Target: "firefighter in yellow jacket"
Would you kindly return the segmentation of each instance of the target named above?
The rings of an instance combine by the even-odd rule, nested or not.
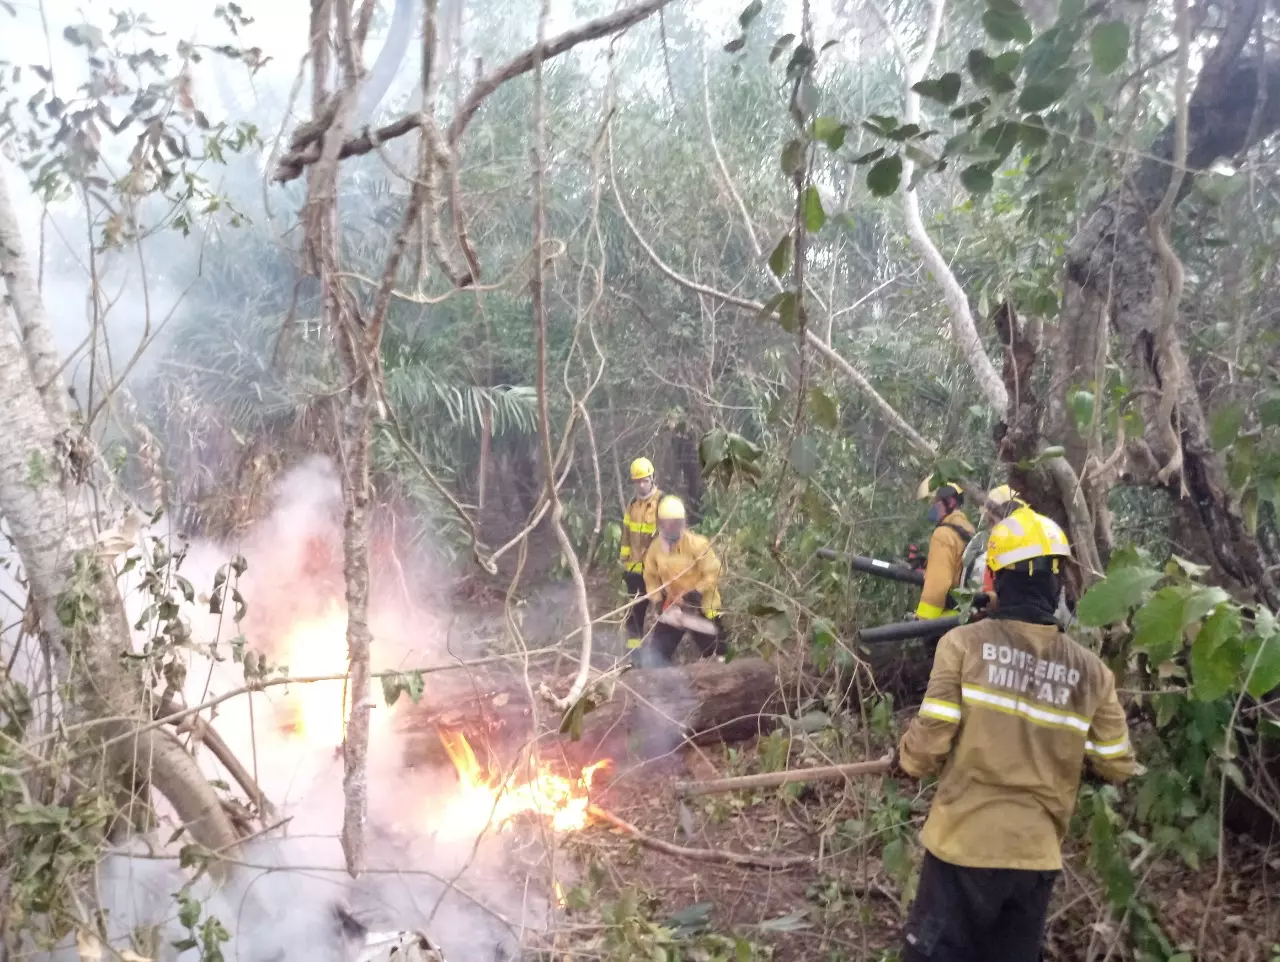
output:
[[[976,531],[962,509],[964,496],[960,488],[947,484],[934,491],[928,517],[936,526],[931,536],[925,571],[925,580],[915,614],[920,619],[933,619],[955,614],[950,608],[947,596],[951,589],[959,586],[963,572],[964,550]]]
[[[620,557],[625,583],[632,600],[627,616],[627,649],[639,648],[644,638],[645,620],[650,603],[646,591],[643,571],[646,553],[657,532],[657,507],[663,495],[654,482],[654,466],[648,458],[640,457],[632,462],[630,469],[635,495],[625,511],[622,524]]]
[[[644,562],[644,581],[649,597],[656,600],[663,611],[673,605],[681,605],[688,611],[699,613],[711,622],[715,629],[714,635],[690,632],[704,658],[723,653],[725,646],[719,611],[720,601],[718,583],[722,565],[711,547],[709,539],[688,529],[684,504],[679,497],[668,495],[662,498],[657,507],[658,537],[649,545]],[[639,662],[649,668],[670,665],[684,633],[683,629],[658,621],[641,651]]]
[[[1060,845],[1073,811],[1085,759],[1104,780],[1121,783],[1138,767],[1112,673],[1098,657],[1062,632],[1054,623],[1060,566],[1071,556],[1066,536],[1057,524],[1024,506],[996,525],[989,537],[987,563],[993,573],[998,605],[988,618],[953,629],[939,640],[925,698],[893,756],[894,772],[917,778],[940,772],[936,793],[920,839],[926,851],[917,894],[905,929],[904,962],[952,962],[974,960],[1033,962],[1039,958],[1050,894],[1062,866]]]

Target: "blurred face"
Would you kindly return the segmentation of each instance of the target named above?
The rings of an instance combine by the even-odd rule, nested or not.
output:
[[[947,506],[945,502],[939,499],[932,502],[928,511],[928,519],[935,524],[941,522],[948,514]]]
[[[657,522],[658,530],[663,540],[669,544],[673,544],[678,541],[685,528],[685,521],[682,519],[664,519]]]
[[[648,477],[634,481],[633,486],[637,497],[643,498],[647,497],[652,492],[654,485],[652,477]]]

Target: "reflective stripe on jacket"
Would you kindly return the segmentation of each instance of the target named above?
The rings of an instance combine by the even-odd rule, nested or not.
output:
[[[655,485],[648,498],[633,498],[623,516],[620,554],[619,558],[626,571],[639,573],[643,571],[645,554],[656,533],[657,505],[663,494]]]
[[[923,846],[938,858],[958,866],[1046,871],[1061,869],[1061,840],[1068,828],[1086,756],[1100,776],[1116,783],[1132,775],[1136,764],[1124,712],[1116,696],[1114,675],[1100,659],[1055,627],[988,618],[950,631],[939,641],[924,702],[899,743],[900,765],[917,778],[941,770],[936,792],[921,838]]]
[[[916,612],[918,618],[927,619],[943,617],[947,612],[947,594],[951,589],[960,585],[964,553],[967,542],[952,525],[969,532],[971,538],[975,529],[963,512],[958,510],[949,514],[936,527],[931,537],[925,572],[925,580]]]
[[[654,598],[660,597],[670,602],[678,601],[687,593],[695,590],[701,593],[703,613],[710,618],[718,616],[720,605],[718,583],[721,567],[720,562],[711,547],[709,539],[686,528],[677,542],[670,548],[662,538],[655,538],[649,547],[644,559],[644,574],[646,590]]]

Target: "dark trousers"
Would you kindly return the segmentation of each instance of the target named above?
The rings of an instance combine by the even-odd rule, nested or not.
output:
[[[1059,872],[959,867],[925,853],[917,894],[904,931],[903,962],[1038,962],[1041,956],[1047,907]]]
[[[644,580],[642,573],[626,571],[624,575],[625,584],[632,597],[632,603],[627,615],[626,623],[628,647],[632,647],[633,642],[643,639],[646,615],[650,606],[650,600],[645,596],[646,592]]]
[[[639,665],[646,668],[670,666],[674,661],[675,653],[685,633],[680,629],[657,621],[638,654]],[[719,617],[711,619],[716,628],[716,636],[710,636],[697,632],[688,633],[698,647],[700,657],[707,658],[726,653],[727,646],[721,621]]]

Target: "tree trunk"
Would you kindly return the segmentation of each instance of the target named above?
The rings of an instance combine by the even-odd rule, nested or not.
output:
[[[26,358],[39,395],[51,418],[60,423],[68,417],[65,389],[59,376],[60,365],[52,334],[52,328],[45,310],[34,273],[25,252],[20,230],[4,178],[0,175],[0,276],[4,282],[17,320]]]
[[[1068,247],[1058,347],[1053,353],[1053,392],[1043,413],[1042,437],[1063,446],[1081,491],[1071,491],[1070,471],[1057,474],[1053,491],[1030,481],[1032,500],[1040,493],[1048,502],[1040,507],[1062,518],[1070,515],[1070,501],[1082,494],[1092,516],[1091,549],[1107,545],[1106,497],[1118,481],[1166,488],[1176,500],[1189,495],[1189,513],[1203,528],[1219,569],[1241,586],[1275,606],[1280,594],[1256,538],[1248,530],[1226,478],[1223,460],[1211,445],[1205,414],[1175,328],[1161,341],[1161,321],[1167,293],[1162,262],[1149,233],[1149,222],[1170,182],[1176,128],[1170,123],[1131,178],[1097,205]],[[1195,175],[1223,157],[1233,156],[1280,127],[1280,61],[1250,62],[1239,57],[1258,11],[1256,0],[1238,0],[1217,47],[1206,60],[1189,104],[1187,171],[1179,196],[1185,196]],[[1079,432],[1067,402],[1072,389],[1092,390],[1101,407],[1104,393],[1096,387],[1108,355],[1121,363],[1144,426],[1143,437],[1123,439],[1114,451],[1100,451],[1093,431]],[[1006,435],[1006,461],[1033,453]],[[1010,429],[1020,424],[1015,398],[1006,422]],[[1172,417],[1160,403],[1171,392]],[[1267,87],[1260,99],[1259,78]]]
[[[387,34],[383,46],[363,82],[355,122],[356,126],[373,123],[375,112],[391,86],[404,60],[414,33],[415,0],[396,0]]]
[[[121,656],[132,649],[129,626],[113,572],[96,553],[96,537],[89,508],[89,481],[95,455],[86,439],[73,431],[65,414],[58,416],[64,389],[60,376],[36,383],[53,358],[41,347],[53,342],[28,264],[15,240],[19,234],[0,179],[0,267],[10,299],[25,312],[20,321],[30,356],[10,323],[0,318],[0,386],[6,399],[0,410],[0,508],[21,558],[38,619],[40,641],[52,658],[63,693],[63,709],[73,721],[100,720],[90,731],[105,744],[112,776],[121,778],[131,793],[150,783],[169,800],[198,843],[224,854],[236,848],[238,836],[196,763],[170,733],[148,727],[152,715],[144,682]]]
[[[654,758],[672,751],[685,737],[698,744],[741,741],[771,730],[784,710],[783,697],[785,682],[773,664],[755,657],[727,662],[699,661],[679,667],[630,671],[621,676],[610,699],[583,716],[582,733],[578,741],[562,734],[551,750],[546,739],[540,740],[544,754],[561,753],[582,765],[604,757]],[[528,688],[522,680],[506,680],[496,683],[475,679],[477,695],[470,688],[449,693],[436,691],[402,717],[398,726],[405,735],[405,764],[444,764],[448,761],[436,733],[440,729],[463,732],[474,743],[484,744],[499,757],[512,754],[544,732],[534,732]],[[542,715],[542,723],[557,726],[560,718]],[[562,691],[571,681],[564,678],[551,686]]]

